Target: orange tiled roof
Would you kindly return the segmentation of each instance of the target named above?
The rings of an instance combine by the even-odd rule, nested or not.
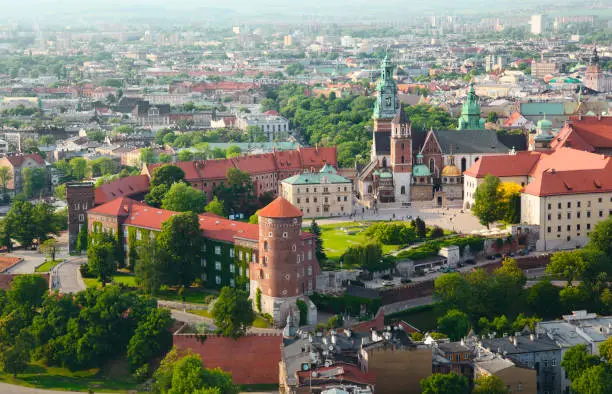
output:
[[[29,158],[33,160],[38,164],[40,165],[44,165],[45,163],[42,157],[38,154],[18,154],[14,155],[7,155],[6,158],[11,164],[12,166],[17,167],[21,167],[24,161]]]
[[[1,256],[0,257],[0,272],[3,272],[17,264],[23,260],[22,258],[5,255]]]
[[[200,355],[205,368],[214,368],[218,367],[225,371],[232,373],[232,379],[235,384],[278,384],[279,368],[279,363],[281,359],[281,351],[282,337],[278,335],[248,335],[235,339],[210,335],[203,341],[199,341],[194,335],[174,335],[173,342],[178,349],[189,349]]]
[[[279,195],[275,200],[265,207],[261,209],[258,213],[258,217],[277,218],[293,218],[300,217],[303,215],[301,211],[287,200]]]
[[[303,166],[309,168],[312,166],[317,167],[321,167],[325,164],[329,164],[333,166],[337,166],[337,152],[336,147],[300,147],[299,151],[301,155]]]
[[[540,157],[541,153],[535,152],[519,152],[515,155],[506,155],[484,156],[463,173],[476,178],[481,178],[489,174],[499,177],[522,176],[526,176],[536,164]]]
[[[118,179],[109,183],[101,185],[95,189],[95,205],[103,204],[118,197],[127,196],[131,196],[137,194],[144,193],[149,190],[149,179],[147,175],[137,175],[133,176]]]
[[[276,171],[276,165],[273,153],[264,154],[241,156],[235,157],[231,159],[234,164],[236,168],[249,173],[253,175],[264,173],[271,173]]]

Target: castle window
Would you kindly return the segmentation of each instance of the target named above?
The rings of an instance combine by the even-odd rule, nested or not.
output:
[[[292,251],[296,252],[294,251],[296,251],[296,246],[294,243],[292,246]]]
[[[308,260],[312,260],[312,250],[308,250]]]
[[[215,246],[215,253],[216,255],[220,255],[221,253],[221,247],[219,246]]]
[[[311,276],[312,276],[312,267],[310,266],[308,266],[308,275]]]
[[[298,221],[297,218],[294,218],[293,220],[293,224],[297,224]]]
[[[220,285],[221,283],[221,278],[218,274],[215,278],[215,281],[217,285]]]
[[[206,258],[202,258],[201,261],[201,265],[202,267],[206,267],[207,263]]]
[[[267,264],[268,262],[268,256],[264,256],[264,264]]]
[[[84,214],[79,214],[79,221],[82,222],[85,220]]]
[[[401,187],[400,191],[401,195],[405,195],[406,194],[406,190],[405,186],[401,186]]]
[[[222,262],[216,261],[215,264],[215,268],[217,271],[221,271],[222,268],[221,263]]]
[[[269,245],[267,240],[265,241],[264,242],[264,251],[268,251],[269,249]]]
[[[230,264],[229,269],[230,269],[230,273],[235,273],[235,266],[234,264]]]
[[[242,260],[243,258],[243,253],[240,249],[239,251],[239,260]]]
[[[232,258],[235,257],[235,252],[233,248],[231,248],[229,252],[231,258],[232,256]]]
[[[235,287],[235,281],[232,277],[230,280],[230,287]]]
[[[247,268],[245,268],[245,276],[248,277],[249,277],[249,269]]]
[[[405,159],[403,155],[401,157],[401,163],[404,164],[405,163]],[[403,150],[403,147],[402,148]]]
[[[430,170],[431,173],[433,174],[435,170],[435,163],[433,158],[430,158],[429,164]]]
[[[201,279],[202,281],[206,281],[207,277],[206,273],[202,273],[201,275]]]

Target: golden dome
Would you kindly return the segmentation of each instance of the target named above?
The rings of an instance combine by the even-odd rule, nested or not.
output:
[[[456,166],[452,165],[448,165],[443,168],[441,175],[447,177],[454,177],[461,176],[461,172]]]

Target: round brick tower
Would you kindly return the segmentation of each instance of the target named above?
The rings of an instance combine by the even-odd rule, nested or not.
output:
[[[259,212],[259,252],[258,263],[250,272],[251,286],[250,284],[251,298],[256,303],[257,288],[261,290],[261,305],[262,313],[268,313],[273,316],[275,325],[283,324],[290,310],[295,307],[295,301],[303,296],[306,290],[304,268],[306,263],[304,257],[304,246],[301,233],[302,217],[302,212],[283,197],[279,197]]]

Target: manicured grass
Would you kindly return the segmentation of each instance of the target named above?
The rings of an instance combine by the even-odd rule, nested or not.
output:
[[[51,271],[54,267],[63,261],[63,259],[58,259],[60,260],[49,260],[44,263],[36,268],[36,272],[47,272]]]
[[[119,271],[112,277],[112,281],[116,284],[124,284],[122,285],[132,288],[137,288],[136,278],[132,273]],[[86,287],[96,287],[101,286],[101,283],[95,278],[83,278],[85,283]]]
[[[362,245],[369,241],[363,232],[374,222],[344,222],[335,224],[321,225],[321,237],[327,258],[331,260],[339,260],[343,253],[351,246]],[[398,249],[399,245],[382,245],[383,254],[387,254]]]
[[[211,300],[205,300],[206,296],[212,295],[216,295],[219,293],[199,287],[191,287],[189,288],[185,288],[183,295],[184,298],[184,302],[190,303],[201,304],[208,304]],[[160,300],[175,301],[181,302],[183,299],[179,296],[178,291],[178,287],[173,287],[166,290],[161,290],[156,294],[156,298]]]
[[[104,392],[121,393],[125,393],[129,390],[134,390],[138,388],[138,383],[128,372],[127,364],[119,368],[110,368],[111,372],[98,369],[94,369],[78,371],[71,371],[67,368],[47,367],[41,364],[35,363],[30,365],[26,371],[15,378],[12,375],[0,373],[0,381],[11,384],[51,390],[78,391],[86,392],[90,388],[96,392],[100,391]]]
[[[207,310],[187,310],[187,312],[193,314],[204,317],[213,319],[213,317],[209,311]]]
[[[262,317],[258,315],[255,319],[253,323],[253,327],[258,328],[270,328],[270,325],[267,320],[266,320]]]
[[[385,316],[387,322],[395,320],[402,320],[412,325],[423,332],[436,330],[437,326],[437,320],[439,316],[437,311],[435,305],[426,305],[413,308],[401,312]]]

